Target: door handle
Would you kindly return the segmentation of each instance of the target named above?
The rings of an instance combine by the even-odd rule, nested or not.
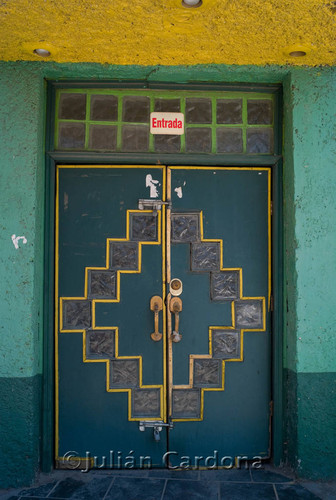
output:
[[[150,301],[150,310],[154,312],[154,331],[151,335],[151,339],[156,342],[161,340],[162,336],[162,333],[159,333],[159,311],[163,310],[163,305],[162,298],[159,296],[153,296]]]
[[[170,301],[170,311],[174,314],[175,318],[175,326],[174,330],[172,334],[172,338],[173,342],[180,342],[182,336],[179,332],[179,314],[182,310],[182,301],[180,297],[173,297]]]

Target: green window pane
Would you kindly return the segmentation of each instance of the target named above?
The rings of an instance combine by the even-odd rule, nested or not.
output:
[[[249,124],[263,125],[262,124],[268,125],[273,123],[273,104],[271,100],[248,100],[247,103],[248,125]]]
[[[219,128],[216,130],[217,144],[217,153],[243,153],[243,147],[242,130],[238,128]]]
[[[180,99],[168,99],[158,98],[160,99],[155,99],[154,107],[154,111],[157,112],[180,112]]]
[[[181,136],[179,135],[155,135],[154,140],[154,147],[156,152],[175,153],[176,153],[180,152],[181,146]]]
[[[150,99],[147,97],[127,96],[123,98],[123,103],[122,120],[125,122],[134,122],[145,123],[149,122],[150,104]]]
[[[231,100],[227,99],[218,99],[216,105],[217,124],[238,124],[242,123],[242,100],[240,99]]]
[[[256,129],[258,128],[252,128],[247,130],[247,153],[273,153],[273,130],[270,128]]]
[[[91,98],[91,102],[90,119],[94,121],[117,121],[118,117],[118,97],[111,95],[93,95]]]
[[[149,127],[140,125],[124,125],[122,128],[122,150],[128,152],[143,152],[148,151],[149,145]]]
[[[212,123],[212,103],[211,99],[203,98],[187,98],[186,101],[185,113],[186,123],[195,124],[208,124]]]
[[[65,93],[60,95],[58,118],[63,119],[84,120],[86,116],[86,94],[70,93]]]
[[[60,123],[58,131],[59,135],[58,145],[58,149],[84,149],[85,141],[85,123],[65,123]]]
[[[211,152],[212,141],[211,136],[212,132],[210,128],[187,128],[186,133],[186,152],[202,152],[207,153]]]
[[[115,151],[117,144],[117,126],[101,125],[91,125],[89,132],[89,148],[91,149],[104,150],[108,150]]]

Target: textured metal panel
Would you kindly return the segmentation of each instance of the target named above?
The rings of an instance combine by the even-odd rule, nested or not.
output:
[[[91,325],[91,302],[82,300],[63,300],[63,329],[72,329],[76,330],[84,328],[89,328]]]
[[[110,246],[110,265],[111,269],[132,270],[138,270],[138,244],[131,242],[112,242]]]
[[[88,270],[88,294],[89,298],[113,299],[116,298],[116,273],[106,270],[107,271]]]
[[[146,417],[160,417],[160,389],[134,389],[132,392],[132,416],[135,417],[145,418]]]
[[[211,273],[211,277],[210,280],[211,284],[210,288],[211,292],[211,299],[215,301],[224,301],[231,300],[239,298],[239,271],[222,271],[218,273]]]
[[[222,362],[218,359],[194,359],[194,387],[221,387],[221,370]]]
[[[208,271],[219,270],[220,266],[220,247],[219,243],[215,242],[203,242],[199,243],[193,243],[191,246],[191,271]]]
[[[212,336],[213,356],[214,358],[229,359],[240,359],[240,347],[241,338],[239,330],[223,330],[219,329],[217,330],[213,330]]]
[[[157,241],[157,215],[149,214],[134,214],[130,213],[130,239],[134,241]]]
[[[90,359],[115,358],[115,330],[98,330],[88,330],[86,336],[86,358]]]
[[[122,359],[122,360],[117,359],[111,361],[110,368],[111,366],[110,375],[110,388],[116,387],[125,388],[138,387],[139,383],[139,363],[137,359],[126,360]]]
[[[173,243],[184,243],[195,242],[200,240],[200,229],[199,227],[200,215],[197,211],[197,213],[172,213],[171,218],[171,238]]]
[[[235,302],[235,324],[237,328],[254,329],[263,329],[263,305],[262,300],[252,300],[243,300]]]
[[[172,389],[172,414],[173,418],[200,418],[200,389]]]

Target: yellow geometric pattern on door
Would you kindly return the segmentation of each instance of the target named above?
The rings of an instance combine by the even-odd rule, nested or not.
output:
[[[159,414],[152,417],[146,415],[146,420],[165,420],[165,409],[166,405],[164,385],[143,385],[142,378],[142,355],[119,356],[119,328],[115,326],[96,326],[95,317],[95,308],[97,303],[120,303],[120,288],[121,274],[141,273],[141,265],[142,245],[161,245],[162,210],[127,210],[126,223],[126,238],[106,238],[106,267],[85,267],[84,297],[60,297],[60,332],[83,332],[83,363],[106,363],[106,392],[126,392],[128,396],[128,419],[137,421],[144,420],[144,416],[132,416],[132,390],[134,395],[135,387],[111,387],[111,358],[89,359],[87,351],[88,340],[87,335],[87,330],[99,332],[104,331],[114,332],[114,341],[115,353],[113,359],[126,361],[137,360],[138,364],[138,389],[159,389]],[[209,339],[209,347],[208,354],[189,354],[189,383],[184,385],[172,385],[176,395],[181,390],[195,389],[194,377],[197,360],[209,360],[218,359],[214,350],[214,335],[219,336],[223,333],[239,333],[237,337],[239,342],[239,356],[227,357],[219,362],[221,366],[221,384],[217,387],[198,387],[200,394],[200,408],[199,417],[173,417],[172,421],[198,421],[203,420],[204,406],[204,391],[224,391],[225,367],[225,362],[243,362],[243,340],[245,331],[265,331],[265,297],[243,297],[243,273],[242,268],[223,268],[223,239],[205,239],[203,235],[203,213],[199,211],[200,243],[218,243],[220,251],[220,263],[219,272],[236,272],[239,277],[239,295],[236,300],[231,300],[231,326],[210,326],[208,331]],[[116,269],[116,293],[114,298],[105,299],[101,298],[89,298],[89,272],[94,271],[106,271],[110,270],[111,247],[114,243],[131,242],[130,233],[130,220],[133,214],[157,214],[157,237],[155,241],[137,241],[138,250],[137,257],[137,267],[133,269]],[[92,322],[89,328],[66,328],[63,323],[64,313],[64,306],[68,301],[81,301],[90,303],[92,310]],[[245,302],[250,301],[259,302],[262,316],[262,323],[256,328],[237,325],[237,303],[240,307]]]
[[[224,391],[225,369],[225,362],[243,362],[243,340],[245,331],[265,331],[266,327],[266,318],[265,297],[244,297],[243,292],[243,272],[242,268],[227,268],[223,267],[223,239],[205,239],[203,225],[203,211],[197,213],[199,217],[200,239],[200,243],[218,243],[220,248],[219,261],[220,265],[219,272],[237,273],[239,277],[238,279],[239,283],[238,289],[239,293],[236,300],[231,300],[231,326],[209,326],[208,334],[209,336],[209,349],[208,354],[189,354],[189,384],[172,385],[172,389],[181,390],[195,389],[194,378],[196,360],[213,360],[215,356],[213,343],[214,332],[236,333],[236,302],[244,304],[244,301],[254,301],[254,303],[259,303],[259,311],[261,315],[261,320],[257,328],[251,327],[239,328],[239,356],[233,357],[227,357],[221,360],[221,383],[220,387],[200,387],[200,413],[199,418],[184,417],[178,418],[173,416],[172,421],[199,421],[203,420],[204,412],[204,391]],[[172,406],[174,409],[174,400]],[[183,394],[188,394],[188,391]]]
[[[88,359],[87,352],[87,329],[79,328],[80,329],[72,328],[70,329],[64,328],[63,322],[64,312],[64,304],[68,301],[90,301],[92,309],[92,323],[90,329],[97,332],[109,330],[114,332],[115,354],[114,359],[119,360],[138,360],[139,368],[138,376],[139,384],[139,389],[159,389],[160,393],[160,414],[154,417],[146,417],[147,420],[163,420],[165,416],[165,400],[164,396],[163,385],[144,385],[142,381],[142,375],[143,371],[142,362],[142,356],[119,356],[119,328],[116,326],[96,326],[95,316],[95,308],[97,303],[116,303],[120,302],[120,288],[121,274],[141,273],[142,253],[142,245],[161,245],[161,223],[162,215],[161,210],[156,211],[150,210],[127,210],[126,221],[126,238],[107,238],[106,243],[106,267],[85,267],[84,297],[60,297],[60,333],[73,332],[83,332],[83,363],[106,363],[106,392],[124,392],[128,393],[128,419],[137,421],[143,420],[143,416],[138,418],[132,416],[132,388],[123,387],[121,388],[110,388],[110,370],[111,358],[92,359]],[[137,241],[138,247],[137,264],[137,268],[130,270],[120,269],[116,270],[116,297],[108,299],[89,299],[89,271],[108,271],[110,268],[110,254],[112,242],[130,242],[130,219],[133,214],[156,214],[157,218],[157,236],[156,241]]]

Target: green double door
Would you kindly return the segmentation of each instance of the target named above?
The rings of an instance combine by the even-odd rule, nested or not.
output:
[[[133,166],[59,166],[57,170],[55,347],[56,359],[56,464],[61,467],[183,467],[230,466],[237,456],[253,459],[269,457],[270,425],[270,371],[271,348],[270,323],[270,168],[256,168]]]

